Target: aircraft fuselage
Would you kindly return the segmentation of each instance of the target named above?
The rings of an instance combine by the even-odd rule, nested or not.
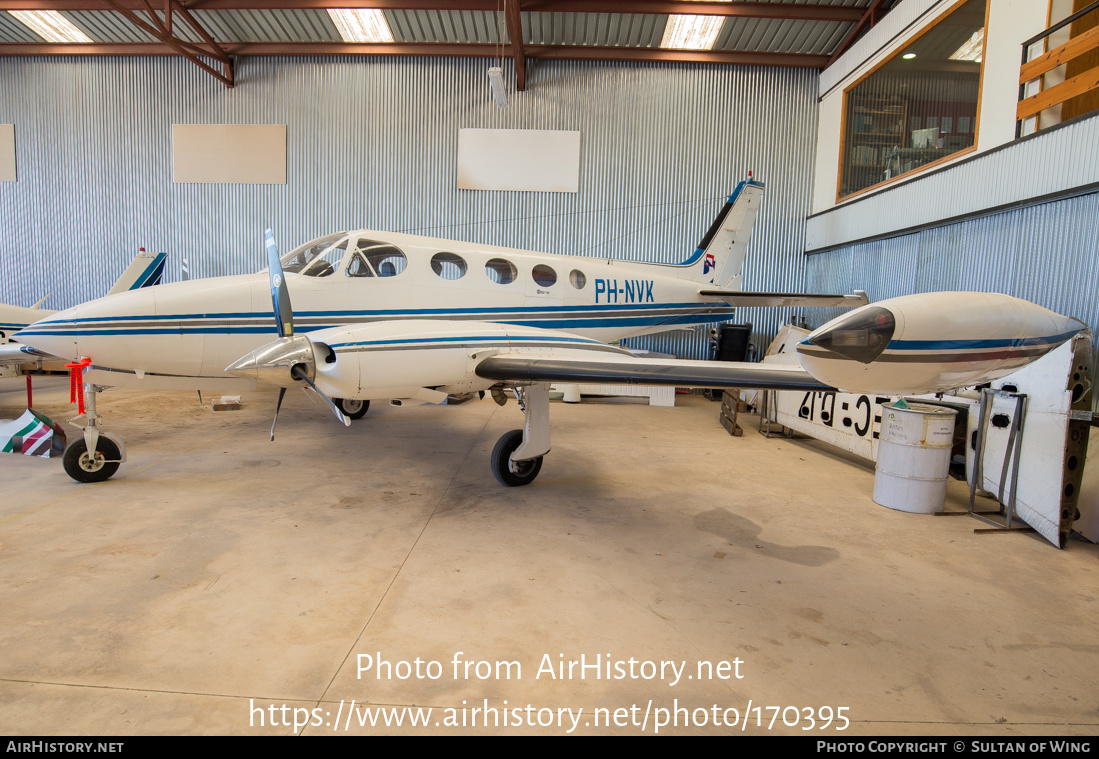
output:
[[[501,323],[570,333],[602,342],[729,318],[734,309],[720,300],[699,296],[700,282],[680,267],[548,254],[369,231],[351,233],[345,247],[322,275],[285,274],[294,305],[294,329],[305,334],[328,328],[418,320]],[[106,385],[137,385],[162,388],[227,390],[251,388],[249,381],[223,373],[226,366],[254,349],[271,341],[276,333],[267,273],[178,282],[109,296],[55,314],[21,333],[21,340],[37,348],[67,358],[91,357],[93,364],[87,380]],[[395,247],[405,258],[400,272],[384,275],[385,262],[368,269],[356,256],[356,251]]]

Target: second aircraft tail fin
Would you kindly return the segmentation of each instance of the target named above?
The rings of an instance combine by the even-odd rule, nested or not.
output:
[[[107,295],[159,284],[163,275],[166,253],[147,253],[141,250],[108,292]]]

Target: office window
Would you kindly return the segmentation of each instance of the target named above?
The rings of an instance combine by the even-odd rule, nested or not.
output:
[[[987,0],[969,0],[956,6],[867,76],[845,91],[838,198],[843,198],[917,170],[921,170],[960,153],[972,150],[976,142]]]

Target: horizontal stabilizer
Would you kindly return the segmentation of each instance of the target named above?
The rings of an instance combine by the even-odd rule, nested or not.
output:
[[[856,290],[852,295],[796,293],[732,291],[726,290],[701,290],[699,295],[720,298],[732,306],[747,307],[835,307],[856,308],[870,303],[864,291]]]
[[[50,360],[63,361],[67,360],[22,344],[13,342],[0,345],[0,363],[11,364],[34,363],[41,360]]]
[[[476,374],[482,378],[504,381],[655,385],[681,387],[719,388],[724,387],[797,390],[830,390],[835,389],[820,382],[798,367],[737,362],[634,358],[628,357],[595,359],[562,357],[553,358],[507,354],[486,358],[476,368]]]

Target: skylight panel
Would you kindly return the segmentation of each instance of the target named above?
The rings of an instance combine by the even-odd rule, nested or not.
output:
[[[58,11],[42,11],[26,10],[24,11],[7,11],[10,15],[48,42],[57,43],[90,43],[94,41]]]
[[[982,28],[973,33],[973,35],[950,56],[950,60],[960,60],[980,62],[983,50],[984,40],[984,29]]]
[[[660,48],[700,50],[708,50],[712,49],[722,28],[725,18],[721,16],[687,15],[670,15],[660,44]]]
[[[394,37],[382,11],[377,9],[328,9],[328,13],[335,25],[342,39],[346,42],[369,43],[394,43]]]

